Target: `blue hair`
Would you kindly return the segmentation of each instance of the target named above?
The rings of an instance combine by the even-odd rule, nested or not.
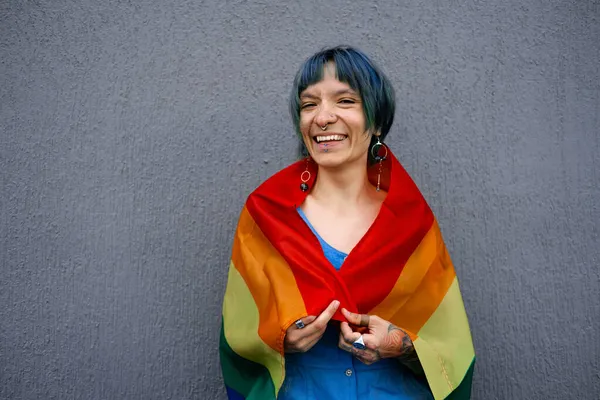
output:
[[[300,95],[308,87],[322,80],[326,64],[331,63],[335,64],[336,78],[341,82],[346,83],[361,96],[366,125],[365,130],[380,131],[380,139],[384,140],[393,123],[395,108],[395,99],[394,90],[389,80],[377,66],[363,52],[348,46],[337,46],[332,48],[326,48],[307,59],[300,68],[295,77],[289,103],[290,111],[296,132],[300,135]],[[377,141],[374,136],[372,142]]]

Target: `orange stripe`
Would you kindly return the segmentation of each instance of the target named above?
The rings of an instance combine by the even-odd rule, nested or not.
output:
[[[306,315],[306,309],[301,295],[298,289],[295,278],[289,266],[282,257],[273,247],[256,224],[245,206],[241,213],[233,245],[232,260],[235,267],[243,278],[253,297],[259,312],[260,322],[258,332],[263,341],[278,352],[283,352],[283,340],[286,329],[296,320]]]
[[[455,277],[455,272],[451,260],[444,244],[438,224],[435,220],[433,225],[410,257],[392,290],[386,298],[369,313],[390,321],[409,332],[414,341],[416,334],[435,311],[451,285]]]

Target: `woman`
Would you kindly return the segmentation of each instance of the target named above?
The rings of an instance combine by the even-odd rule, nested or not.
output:
[[[309,156],[276,174],[249,196],[237,227],[224,303],[220,353],[225,383],[230,399],[469,399],[474,355],[469,330],[454,270],[433,215],[417,188],[383,142],[394,120],[394,97],[391,83],[366,55],[351,47],[336,47],[316,53],[302,65],[295,79],[290,104],[293,120]]]

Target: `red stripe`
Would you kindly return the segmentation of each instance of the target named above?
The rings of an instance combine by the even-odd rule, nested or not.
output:
[[[380,212],[373,225],[349,255],[338,273],[325,257],[317,239],[295,210],[304,200],[307,194],[300,190],[300,175],[307,165],[304,161],[296,163],[278,173],[264,183],[250,196],[246,205],[248,210],[264,234],[291,267],[309,314],[317,315],[334,299],[340,300],[341,306],[356,312],[367,312],[381,302],[392,289],[405,264],[433,223],[433,215],[415,184],[392,154],[385,163],[382,186],[388,193]],[[309,164],[312,176],[311,187],[316,175],[316,165]],[[344,320],[338,312],[336,319]],[[375,172],[372,167],[370,174],[371,178]]]

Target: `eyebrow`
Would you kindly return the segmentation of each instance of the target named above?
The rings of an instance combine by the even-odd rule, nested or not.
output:
[[[341,95],[346,94],[357,96],[358,95],[354,90],[350,89],[340,89],[342,90],[335,91],[332,96],[337,96]],[[308,93],[305,93],[301,94],[300,98],[309,98],[314,99],[318,98],[318,96]]]

